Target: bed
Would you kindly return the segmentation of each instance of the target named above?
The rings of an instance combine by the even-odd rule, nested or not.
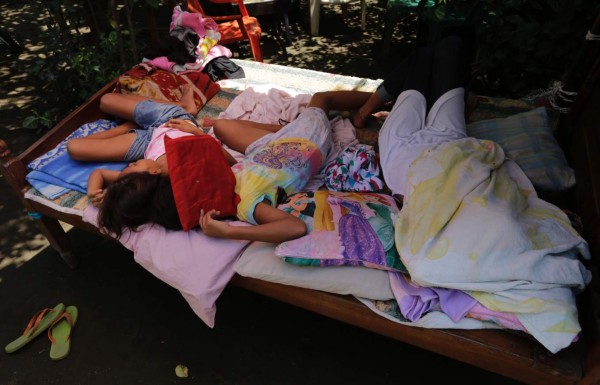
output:
[[[383,272],[365,268],[359,274],[354,267],[343,266],[344,274],[320,273],[322,277],[306,276],[305,267],[293,266],[292,271],[286,263],[274,256],[274,245],[242,242],[222,244],[218,241],[208,244],[202,239],[204,253],[198,257],[202,262],[194,267],[182,254],[169,259],[159,258],[174,244],[192,249],[202,234],[178,233],[163,243],[165,230],[156,228],[132,234],[123,241],[124,246],[134,251],[135,260],[159,278],[180,290],[194,311],[210,326],[214,326],[215,301],[225,285],[232,284],[361,328],[530,384],[592,384],[600,382],[599,300],[600,288],[597,279],[597,261],[600,250],[600,179],[597,170],[600,165],[600,156],[596,150],[600,142],[595,109],[600,101],[600,69],[596,63],[588,75],[570,115],[555,129],[577,179],[576,185],[559,194],[550,194],[546,198],[575,213],[574,220],[580,219],[583,233],[589,244],[592,257],[585,265],[594,275],[593,281],[576,299],[582,331],[575,342],[554,354],[528,334],[495,328],[483,330],[476,326],[473,330],[448,328],[416,327],[397,322],[383,310],[390,301],[388,280],[381,279]],[[29,163],[51,151],[76,129],[88,122],[104,118],[98,107],[100,96],[115,89],[116,81],[106,86],[20,155],[3,158],[0,169],[7,181],[20,197],[29,214],[40,226],[43,233],[67,264],[73,267],[77,265],[76,250],[71,249],[68,239],[59,221],[102,235],[94,225],[95,213],[82,196],[71,192],[51,201],[32,189],[26,178]],[[300,94],[335,88],[372,91],[380,81],[341,76],[259,63],[236,61],[246,71],[246,78],[224,81],[219,92],[199,111],[198,118],[213,118],[228,107],[241,92],[249,87],[256,89],[272,83],[282,85],[287,92]],[[524,112],[533,107],[522,102],[495,99],[472,95],[469,100],[467,113],[470,120],[481,121],[498,117],[498,110],[505,116]],[[377,128],[358,131],[359,142],[376,145]],[[182,270],[202,278],[184,285],[178,280]],[[214,253],[228,256],[215,262]]]

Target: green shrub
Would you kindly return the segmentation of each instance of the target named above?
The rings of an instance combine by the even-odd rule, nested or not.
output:
[[[105,17],[106,32],[93,28],[88,18],[81,17],[87,12],[80,3],[67,0],[49,0],[38,4],[40,14],[48,13],[46,41],[32,69],[33,74],[40,85],[38,92],[45,95],[56,95],[60,101],[58,106],[52,101],[56,98],[50,98],[23,120],[23,127],[42,131],[53,126],[61,119],[113,79],[136,63],[133,53],[132,44],[136,44],[135,39],[123,38],[131,36],[132,26],[117,25],[113,20],[107,20],[111,15],[94,15],[95,19]],[[156,1],[146,0],[144,4],[155,5]],[[131,7],[137,2],[130,0]]]
[[[585,36],[598,12],[599,8],[597,0],[477,0],[481,7],[481,22],[477,25],[478,47],[478,59],[477,66],[478,82],[475,86],[483,89],[489,95],[515,97],[522,96],[535,89],[548,87],[553,80],[560,80],[564,72],[568,69],[584,41]]]

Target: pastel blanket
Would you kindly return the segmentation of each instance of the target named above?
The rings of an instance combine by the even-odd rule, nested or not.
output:
[[[530,333],[551,351],[555,352],[569,345],[580,331],[574,297],[575,293],[583,289],[591,281],[591,274],[578,259],[578,254],[590,258],[587,244],[571,226],[567,217],[560,209],[538,198],[529,180],[515,163],[506,159],[500,146],[490,141],[465,138],[423,152],[409,169],[407,194],[395,228],[396,247],[413,281],[422,286],[453,288],[466,291],[485,306],[494,311],[514,312]]]

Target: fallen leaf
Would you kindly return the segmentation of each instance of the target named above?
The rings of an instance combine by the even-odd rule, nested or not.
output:
[[[184,378],[188,377],[188,369],[186,366],[182,365],[177,365],[175,369],[175,374],[176,372],[177,377]]]

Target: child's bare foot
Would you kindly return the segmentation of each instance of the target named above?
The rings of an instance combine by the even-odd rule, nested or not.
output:
[[[215,122],[215,119],[208,117],[204,117],[200,119],[198,121],[200,127],[206,128],[213,127]]]
[[[11,151],[8,147],[7,143],[3,140],[0,139],[0,158],[3,158],[8,156],[11,152]]]
[[[198,108],[195,103],[192,86],[188,84],[186,84],[181,86],[182,92],[182,96],[180,102],[183,108],[192,115],[196,115],[198,111]]]

